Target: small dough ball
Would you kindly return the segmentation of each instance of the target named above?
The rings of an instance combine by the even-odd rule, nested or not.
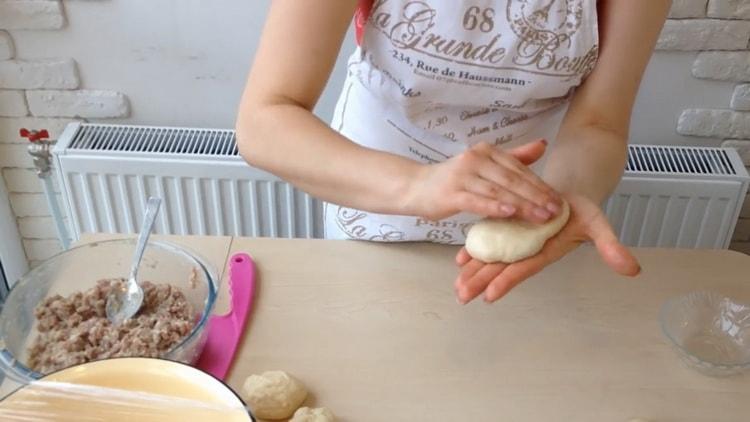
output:
[[[536,224],[514,218],[510,219],[485,219],[473,225],[468,232],[465,246],[468,253],[474,258],[487,263],[501,262],[506,263],[512,263],[536,255],[542,248],[547,240],[557,234],[565,225],[569,218],[570,211],[568,203],[563,201],[562,211],[553,219],[541,224]]]
[[[316,408],[302,407],[295,412],[293,417],[288,422],[335,422],[335,417],[333,413],[327,408]]]
[[[246,379],[242,387],[243,397],[250,409],[257,418],[262,419],[276,420],[289,418],[303,402],[307,396],[307,391],[300,381],[282,371],[267,371],[260,375],[252,375]]]

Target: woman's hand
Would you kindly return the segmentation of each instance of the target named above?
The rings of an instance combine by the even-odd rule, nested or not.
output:
[[[461,267],[461,271],[455,283],[456,294],[460,303],[467,303],[483,292],[485,301],[493,302],[501,298],[517,285],[540,271],[548,265],[558,260],[584,242],[593,241],[603,261],[617,273],[628,276],[639,275],[640,267],[637,261],[619,241],[598,205],[583,196],[566,196],[571,212],[570,219],[564,228],[554,237],[548,240],[541,251],[536,255],[511,264],[497,263],[487,264],[471,258],[465,248],[461,249],[456,257],[457,264]]]
[[[504,218],[514,215],[520,218],[537,223],[544,222],[561,211],[561,201],[557,193],[526,166],[538,160],[545,153],[546,141],[540,140],[509,150],[504,150],[486,143],[476,145],[459,155],[439,164],[424,165],[414,184],[414,188],[409,196],[407,208],[414,211],[411,213],[433,220],[439,220],[461,212],[467,212],[489,217]]]

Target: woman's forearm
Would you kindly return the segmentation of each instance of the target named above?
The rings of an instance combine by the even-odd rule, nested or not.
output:
[[[627,157],[627,143],[621,134],[594,125],[575,128],[563,128],[549,154],[544,168],[543,177],[546,182],[562,193],[573,193],[585,196],[597,203],[604,201],[619,183]]]
[[[423,166],[405,158],[364,148],[338,134],[314,115],[312,111],[328,81],[357,4],[357,0],[315,2],[291,0],[275,0],[269,4],[269,11],[238,113],[236,127],[239,151],[250,164],[279,176],[320,199],[339,204],[368,211],[395,214],[415,213],[413,204],[407,206],[413,173]]]
[[[392,214],[414,214],[407,203],[411,184],[421,166],[417,162],[392,154],[377,151],[360,146],[334,131],[305,108],[288,103],[247,107],[241,108],[236,127],[240,153],[251,165],[275,174],[314,196],[323,200],[346,206],[373,212]]]
[[[642,77],[670,7],[670,0],[633,0],[629,1],[599,0],[598,4],[600,51],[596,66],[580,87],[576,90],[556,142],[550,153],[544,174],[547,181],[561,191],[575,192],[586,196],[600,204],[618,184],[627,158],[627,142],[631,113]]]

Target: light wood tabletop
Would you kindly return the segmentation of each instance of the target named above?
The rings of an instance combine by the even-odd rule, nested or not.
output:
[[[615,276],[600,263],[593,248],[583,247],[520,286],[496,304],[488,305],[480,301],[462,307],[455,302],[452,284],[457,271],[452,261],[456,248],[421,244],[388,245],[341,241],[252,239],[235,238],[230,252],[250,252],[258,266],[258,293],[246,336],[229,378],[230,385],[238,390],[247,375],[273,369],[286,370],[301,379],[314,394],[307,403],[330,407],[342,421],[535,421],[618,422],[640,417],[657,422],[750,421],[750,375],[711,379],[683,366],[660,332],[657,313],[665,300],[690,291],[710,289],[750,303],[750,257],[729,251],[635,249],[644,269],[637,280]]]
[[[750,256],[731,251],[635,249],[644,271],[637,280],[616,276],[600,263],[593,248],[583,247],[512,291],[507,297],[490,306],[479,301],[462,307],[455,301],[452,284],[457,272],[452,260],[456,247],[422,244],[382,244],[342,241],[156,236],[197,252],[222,273],[229,255],[246,251],[256,260],[258,288],[251,320],[227,382],[238,391],[247,375],[273,369],[286,370],[301,379],[313,393],[306,404],[330,407],[341,421],[533,421],[619,422],[639,417],[655,422],[750,421],[750,375],[721,378],[706,377],[684,366],[662,336],[658,320],[659,307],[668,299],[695,290],[712,290],[750,304]],[[223,274],[216,313],[227,310],[226,274]],[[113,235],[88,235],[81,242],[109,239]]]

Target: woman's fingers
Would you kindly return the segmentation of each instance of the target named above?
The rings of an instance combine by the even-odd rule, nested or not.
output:
[[[496,276],[487,287],[485,291],[485,301],[489,302],[493,302],[501,298],[520,283],[536,274],[552,263],[558,260],[579,245],[569,242],[562,242],[556,237],[549,240],[544,249],[538,254],[529,258],[514,263],[507,266],[504,271]]]
[[[498,202],[500,212],[496,215],[492,215],[492,217],[505,218],[512,216],[517,213],[524,201],[521,197],[494,183],[480,177],[476,176],[467,180],[464,187],[466,191],[477,195],[488,200]]]
[[[498,203],[499,211],[494,214],[479,214],[497,218],[506,218],[514,215],[516,216],[535,223],[545,223],[552,215],[548,210],[535,206],[522,197],[511,191],[494,183],[488,181],[479,177],[475,177],[467,181],[465,187],[466,191],[481,197]]]
[[[466,179],[463,187],[465,190],[490,199],[496,199],[498,191],[498,186],[495,184],[479,177],[475,176]]]
[[[465,283],[474,277],[478,271],[482,269],[485,264],[480,261],[471,259],[461,266],[460,272],[457,278],[454,283],[454,288],[456,292],[457,297],[461,302],[461,291]]]
[[[555,197],[547,189],[536,186],[529,176],[519,173],[507,164],[499,163],[489,157],[487,160],[479,163],[476,169],[476,173],[482,178],[497,185],[507,191],[512,192],[516,198],[512,204],[520,209],[532,210],[536,211],[536,215],[541,217],[542,222],[550,218],[554,213],[554,211],[559,211],[559,206]]]
[[[560,259],[578,246],[583,239],[575,241],[557,236],[549,240],[542,251],[537,255],[509,265],[489,283],[485,291],[485,301],[493,302],[501,298],[521,282],[533,276],[549,265]],[[640,266],[629,250],[620,243],[603,214],[598,211],[593,218],[586,223],[586,236],[592,240],[604,262],[615,271],[623,275],[634,276],[640,272]]]
[[[492,281],[503,273],[508,267],[507,265],[500,262],[492,264],[486,264],[480,261],[474,260],[481,263],[482,267],[474,276],[464,281],[458,289],[458,298],[461,303],[467,303],[484,292]]]
[[[507,268],[506,264],[500,263],[486,264],[477,260],[470,260],[463,268],[455,284],[456,292],[460,303],[467,303],[482,293],[493,280]]]
[[[514,169],[525,177],[542,191],[553,197],[553,199],[559,206],[562,200],[557,192],[545,182],[535,173],[527,167],[537,161],[546,152],[547,140],[540,139],[508,150],[495,149],[492,155],[493,160]]]
[[[617,237],[603,214],[600,211],[596,216],[587,223],[587,233],[589,237],[594,243],[600,255],[606,264],[619,274],[630,276],[635,276],[640,273],[641,268],[637,260],[624,245],[620,243]]]
[[[514,215],[517,211],[516,207],[507,203],[499,201],[497,199],[485,196],[469,190],[456,193],[453,197],[455,208],[461,211],[494,218],[506,218]]]
[[[493,198],[502,203],[514,207],[516,216],[528,221],[539,224],[546,222],[554,215],[547,207],[537,205],[536,203],[528,199],[528,196],[536,195],[538,191],[528,183],[521,181],[521,178],[512,173],[509,175],[493,175],[494,169],[486,169],[486,171],[479,170],[481,178],[493,185]],[[472,185],[478,181],[476,179],[472,179],[468,182],[467,189],[475,193],[475,189]]]
[[[504,152],[497,150],[492,155],[492,160],[504,167],[512,170],[526,181],[535,187],[549,198],[548,202],[552,203],[549,207],[553,214],[557,214],[560,210],[559,206],[563,203],[559,194],[536,174],[527,167],[512,156]]]
[[[465,303],[484,291],[484,299],[488,302],[493,302],[501,298],[519,284],[563,257],[583,242],[588,240],[592,240],[605,263],[618,273],[629,276],[636,276],[641,270],[637,261],[627,248],[621,244],[601,210],[594,204],[583,200],[576,202],[571,200],[571,206],[575,205],[573,219],[563,231],[547,241],[539,253],[526,259],[510,264],[486,264],[471,259],[465,249],[460,250],[455,261],[462,266],[462,271],[456,282],[456,290],[460,302]]]
[[[458,253],[457,254],[455,259],[456,263],[458,266],[462,266],[469,262],[472,258],[469,254],[465,247],[462,247]]]
[[[459,162],[464,172],[464,188],[471,192],[479,195],[493,198],[504,204],[513,206],[516,210],[516,216],[535,223],[543,223],[560,212],[561,206],[560,199],[554,191],[513,156],[498,149],[488,144],[482,143],[473,147],[462,155]],[[536,142],[523,147],[517,151],[518,155],[527,160],[533,159],[543,153],[544,147],[544,142]],[[478,178],[490,183],[481,182]]]
[[[523,164],[528,166],[539,160],[546,151],[547,141],[543,139],[541,139],[510,149],[506,150],[507,153],[514,157]]]

